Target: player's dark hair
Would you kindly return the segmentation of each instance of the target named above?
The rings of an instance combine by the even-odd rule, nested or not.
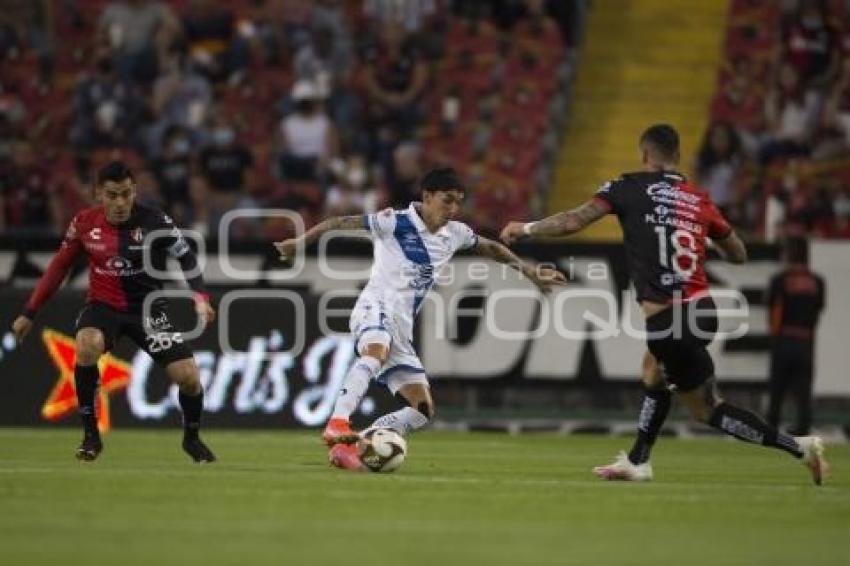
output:
[[[109,181],[119,183],[127,179],[134,180],[134,176],[131,170],[121,161],[115,160],[102,167],[97,173],[96,182],[97,186],[100,186]]]
[[[641,136],[640,143],[651,145],[662,158],[671,159],[675,157],[679,151],[679,136],[677,131],[671,126],[667,124],[656,124],[646,129]]]
[[[807,240],[800,237],[794,237],[786,239],[784,246],[784,250],[786,261],[797,264],[808,264],[809,258],[809,249]]]
[[[420,181],[420,190],[423,192],[448,191],[458,191],[465,194],[466,190],[464,185],[460,177],[454,169],[450,167],[439,167],[431,170],[424,174]]]

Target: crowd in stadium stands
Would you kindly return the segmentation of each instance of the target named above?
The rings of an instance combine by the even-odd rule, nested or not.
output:
[[[458,166],[474,190],[468,220],[488,232],[529,208],[547,185],[566,106],[565,96],[580,1],[506,0],[483,2],[468,0],[170,0],[5,0],[0,18],[0,234],[18,236],[59,234],[74,213],[92,200],[92,171],[108,159],[122,157],[136,169],[142,200],[161,205],[182,225],[214,236],[224,211],[248,207],[285,208],[301,212],[308,225],[327,214],[355,214],[405,204],[415,196],[415,181],[425,167],[438,163]],[[278,238],[291,229],[284,221],[248,219],[236,224],[232,237]]]
[[[823,237],[850,238],[850,2],[843,0],[732,0],[725,44],[725,59],[711,111],[712,120],[696,158],[695,171],[699,180],[738,227],[771,241],[785,235],[809,234]]]

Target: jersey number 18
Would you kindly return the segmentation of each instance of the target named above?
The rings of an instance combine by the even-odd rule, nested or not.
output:
[[[698,259],[697,248],[695,237],[688,231],[681,229],[676,230],[669,236],[669,240],[674,250],[671,258],[668,254],[668,240],[666,227],[661,226],[656,226],[655,231],[658,235],[659,262],[665,268],[670,269],[672,260],[672,269],[683,278],[688,278],[696,271]],[[682,258],[688,258],[686,267],[682,266]]]

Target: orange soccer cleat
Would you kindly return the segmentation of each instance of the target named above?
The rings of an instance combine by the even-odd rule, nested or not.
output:
[[[329,460],[332,465],[339,468],[359,472],[367,471],[366,467],[361,461],[359,457],[357,447],[352,444],[335,444],[329,451]]]
[[[339,444],[345,444],[347,445],[356,443],[359,439],[359,435],[352,429],[348,420],[343,418],[331,418],[328,422],[322,436],[323,441],[330,447]]]

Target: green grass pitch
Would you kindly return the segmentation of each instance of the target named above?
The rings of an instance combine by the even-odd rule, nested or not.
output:
[[[590,467],[607,461],[630,442],[624,438],[424,432],[411,438],[408,460],[396,474],[356,474],[330,469],[316,433],[208,431],[207,439],[221,460],[210,467],[192,464],[179,449],[179,431],[116,431],[106,436],[106,451],[95,464],[80,464],[71,457],[79,434],[70,429],[0,429],[0,565],[24,566],[33,564],[184,565],[347,565],[351,564],[454,565],[653,565],[713,566],[850,565],[850,454],[846,445],[829,447],[834,472],[830,481],[820,489],[812,485],[804,468],[780,452],[719,439],[679,440],[661,438],[654,454],[655,481],[648,484],[605,483],[592,477]]]

